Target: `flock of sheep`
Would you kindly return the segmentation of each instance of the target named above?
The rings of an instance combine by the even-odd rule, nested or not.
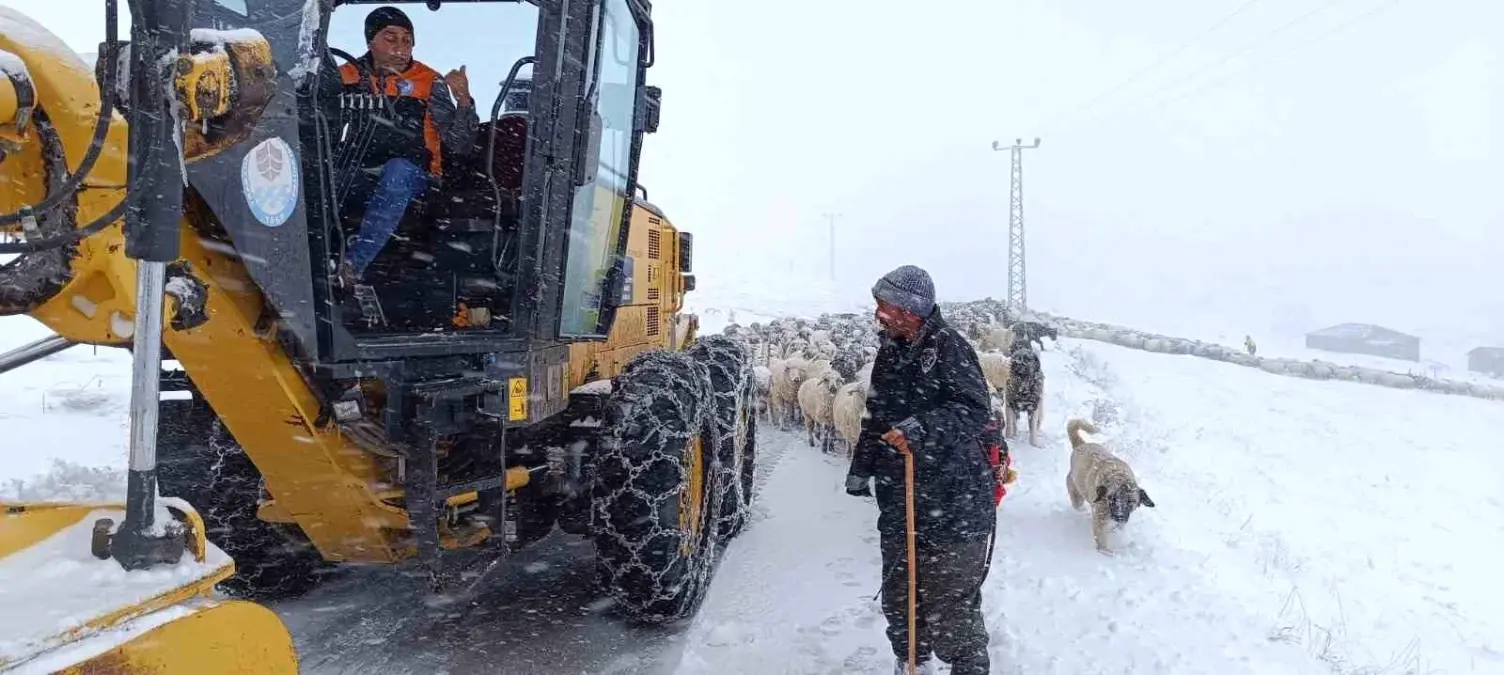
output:
[[[759,364],[755,368],[759,398],[759,415],[783,430],[795,423],[803,427],[810,445],[832,453],[840,446],[848,456],[854,450],[860,431],[872,369],[879,346],[878,327],[872,313],[862,314],[825,314],[813,320],[801,318],[774,319],[766,324],[730,325],[725,333],[746,339],[753,347]],[[994,396],[994,406],[1000,408],[1010,371],[1010,358],[1006,355],[1014,337],[1006,325],[1012,323],[1000,302],[987,300],[940,305],[947,321],[969,339],[977,350],[983,373]]]

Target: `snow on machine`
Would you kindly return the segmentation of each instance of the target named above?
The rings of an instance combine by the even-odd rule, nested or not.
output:
[[[39,24],[0,7],[0,230],[16,240],[1,242],[0,283],[0,315],[29,314],[57,335],[0,359],[0,373],[75,343],[132,348],[136,369],[133,410],[132,494],[156,512],[175,503],[177,516],[145,521],[186,541],[194,563],[173,561],[170,587],[148,598],[111,594],[118,617],[205,601],[248,616],[267,611],[257,605],[204,599],[211,585],[238,598],[269,600],[301,594],[341,562],[411,567],[441,595],[472,591],[515,550],[558,529],[593,540],[602,584],[616,608],[637,621],[685,619],[699,607],[725,543],[743,528],[751,501],[756,432],[752,364],[745,343],[719,336],[697,338],[695,317],[680,312],[693,288],[692,238],[639,196],[636,173],[643,135],[656,131],[660,93],[643,81],[653,57],[651,9],[643,0],[509,3],[536,14],[536,38],[527,53],[514,56],[467,152],[443,152],[444,172],[407,209],[392,240],[355,284],[337,270],[361,218],[338,199],[351,171],[394,109],[390,92],[331,83],[341,62],[374,79],[357,58],[328,43],[331,14],[370,0],[133,0],[132,41],[106,40],[94,71]],[[101,515],[80,506],[12,505],[0,529],[0,574],[17,556],[77,555],[59,541],[92,532]],[[270,612],[235,632],[263,651],[286,635]],[[38,577],[24,570],[5,582],[5,593]],[[441,12],[472,3],[431,2],[408,4]],[[489,45],[485,32],[444,38]],[[28,588],[28,601],[45,602],[46,588]],[[165,631],[187,620],[161,617]]]

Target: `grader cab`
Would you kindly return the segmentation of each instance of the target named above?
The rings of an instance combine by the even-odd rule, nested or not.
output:
[[[639,195],[636,175],[642,139],[657,128],[659,91],[644,82],[654,54],[650,8],[646,0],[436,0],[381,3],[412,8],[420,32],[426,17],[464,10],[471,33],[418,33],[418,44],[469,41],[488,62],[468,65],[480,123],[472,139],[439,152],[442,168],[404,211],[393,237],[358,280],[339,273],[363,216],[345,197],[374,139],[403,131],[392,123],[406,90],[369,67],[358,32],[337,33],[370,11],[368,0],[133,0],[132,42],[106,42],[94,73],[41,27],[12,12],[0,26],[0,65],[20,62],[26,75],[9,79],[16,96],[0,96],[0,208],[20,214],[0,227],[20,240],[0,244],[0,254],[20,254],[0,269],[0,314],[29,314],[59,334],[32,357],[65,342],[134,347],[138,372],[153,358],[151,482],[201,515],[208,543],[233,557],[235,573],[218,585],[237,596],[267,600],[302,593],[338,563],[385,563],[418,568],[438,593],[457,590],[474,569],[495,569],[509,553],[558,529],[593,540],[603,586],[624,614],[649,622],[684,619],[702,600],[724,544],[744,526],[751,501],[756,436],[750,357],[744,344],[719,336],[699,338],[682,302],[694,285],[691,238]],[[483,9],[497,22],[521,18],[527,38],[517,54],[499,55]],[[160,313],[160,357],[142,349],[141,330]],[[130,58],[143,48],[162,58]]]

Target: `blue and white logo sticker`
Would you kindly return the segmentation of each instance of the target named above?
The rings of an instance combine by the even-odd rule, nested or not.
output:
[[[397,87],[398,91],[401,96],[410,96],[414,90],[414,83],[410,80],[403,78],[399,78],[397,81]]]
[[[279,227],[290,217],[296,208],[300,187],[298,161],[290,146],[278,136],[261,141],[243,157],[241,169],[242,190],[249,209],[258,221],[267,227]]]

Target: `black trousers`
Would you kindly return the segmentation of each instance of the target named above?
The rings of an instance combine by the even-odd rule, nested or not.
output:
[[[921,663],[933,656],[951,665],[953,675],[988,675],[990,666],[987,650],[989,639],[981,609],[981,587],[986,574],[989,534],[983,534],[952,542],[928,543],[922,538],[917,539],[917,652]],[[881,547],[885,574],[882,590],[882,608],[887,621],[887,635],[896,658],[906,659],[908,654],[908,562],[905,538],[884,536]]]

